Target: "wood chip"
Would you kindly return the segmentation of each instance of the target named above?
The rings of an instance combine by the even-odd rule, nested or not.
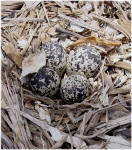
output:
[[[129,114],[120,118],[118,118],[114,120],[108,121],[110,122],[104,123],[102,126],[102,124],[96,127],[98,128],[101,127],[99,128],[103,128],[97,131],[92,135],[87,136],[77,135],[76,136],[81,138],[84,139],[90,139],[95,137],[99,135],[101,135],[108,132],[109,131],[116,127],[127,124],[131,122],[131,114]]]
[[[45,15],[49,25],[50,25],[50,22],[48,17],[46,8],[45,7],[44,2],[41,2]]]
[[[7,45],[2,47],[2,48],[6,54],[7,55],[10,57],[10,60],[11,58],[20,69],[22,66],[22,62],[24,58],[22,58],[24,57],[20,55],[16,50],[13,44],[11,43],[7,43]]]
[[[111,21],[108,19],[99,15],[93,13],[92,15],[94,19],[95,18],[101,20],[107,23],[111,26],[125,35],[126,37],[131,39],[130,33],[127,32],[126,29],[125,29],[120,25]]]
[[[32,40],[33,37],[37,30],[40,26],[40,23],[38,23],[37,26],[32,33],[29,38],[26,44],[21,52],[22,55],[24,55],[28,49]]]
[[[88,29],[94,31],[98,31],[98,29],[96,28],[94,28],[90,25],[89,25],[82,20],[82,21],[79,20],[75,18],[67,16],[63,14],[59,14],[59,17],[61,17],[67,20],[68,20],[74,24],[75,24]]]
[[[129,71],[130,73],[131,71],[131,63],[119,61],[113,65],[112,66],[124,69]]]
[[[110,90],[108,93],[109,95],[112,94],[116,94],[127,93],[131,91],[131,84],[127,84],[129,85],[125,85],[119,88],[115,88]]]

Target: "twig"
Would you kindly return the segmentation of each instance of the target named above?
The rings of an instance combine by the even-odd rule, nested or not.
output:
[[[36,27],[30,36],[27,42],[27,44],[26,44],[21,52],[21,55],[24,55],[29,47],[34,35],[39,27],[40,27],[40,23],[38,23],[37,27]]]
[[[60,148],[67,139],[68,135],[66,135],[62,137],[60,141],[58,141],[55,145],[50,148],[52,149],[56,149]]]
[[[93,114],[93,112],[94,111],[90,110],[84,114],[83,120],[78,129],[78,130],[80,133],[80,135],[83,135],[85,128],[85,126],[92,116]]]
[[[126,84],[128,85],[125,85],[121,87],[117,88],[112,88],[114,89],[109,90],[108,94],[110,95],[113,94],[117,94],[126,93],[131,91],[131,84]]]
[[[34,22],[35,21],[40,22],[44,22],[44,19],[36,18],[6,18],[2,20],[5,21],[9,23],[8,21],[15,22]]]
[[[42,128],[42,129],[46,129],[44,130],[49,131],[52,137],[52,139],[54,139],[56,141],[60,141],[60,139],[64,136],[68,135],[68,137],[66,141],[69,143],[71,143],[70,136],[67,134],[61,131],[60,130],[49,125],[44,122],[37,119],[24,112],[20,111],[20,114],[24,117],[31,121]],[[78,138],[74,136],[72,136],[73,140],[73,146],[76,147],[82,142],[84,143],[82,143],[83,145],[87,144]]]
[[[1,145],[3,148],[8,149],[15,149],[12,142],[9,138],[10,137],[6,136],[1,130]],[[3,147],[3,146],[4,146],[5,147]]]
[[[115,120],[112,120],[104,124],[103,123],[104,128],[99,130],[100,131],[95,131],[97,132],[92,135],[88,136],[76,135],[76,136],[86,140],[86,139],[90,139],[102,134],[106,133],[116,127],[130,123],[131,123],[131,114],[126,115],[128,116],[124,116]]]
[[[45,15],[49,25],[50,27],[50,22],[48,17],[46,8],[45,7],[44,2],[41,2]]]
[[[82,38],[85,37],[81,35],[71,31],[61,28],[56,28],[56,32],[61,32],[66,34],[71,35],[78,38]]]
[[[119,10],[127,21],[128,21],[128,20],[127,16],[125,12],[121,7],[119,2],[114,1],[112,2],[115,7]]]
[[[69,132],[69,136],[71,141],[71,149],[73,149],[73,140],[72,135],[70,131],[70,129],[67,123],[66,124],[67,128]]]
[[[74,24],[75,24],[79,26],[81,26],[90,30],[94,31],[98,31],[98,29],[91,26],[84,22],[79,20],[72,17],[71,17],[61,14],[58,15],[63,18],[68,20]]]
[[[131,38],[130,33],[126,32],[127,31],[123,28],[121,27],[123,26],[118,25],[120,24],[114,23],[108,19],[96,14],[92,14],[92,17],[103,21],[107,23],[120,32],[122,32],[127,38]]]

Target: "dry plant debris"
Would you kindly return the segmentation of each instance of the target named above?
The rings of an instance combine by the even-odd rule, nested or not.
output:
[[[30,1],[21,1],[17,2],[13,1],[2,1],[1,8],[1,43],[2,52],[1,87],[2,91],[1,106],[1,149],[59,149],[63,148],[68,149],[74,148],[97,149],[119,148],[127,149],[131,147],[130,140],[131,142],[131,94],[131,35],[131,5],[129,1],[122,1],[118,2],[112,1],[99,1],[95,2],[85,1]],[[80,103],[77,103],[64,105],[61,98],[59,96],[52,99],[48,97],[41,96],[34,94],[28,85],[22,85],[21,77],[37,71],[41,67],[45,65],[45,54],[36,55],[40,52],[40,46],[49,41],[57,41],[65,47],[68,53],[76,47],[87,44],[96,48],[99,52],[101,56],[101,65],[97,74],[87,79],[90,81],[91,94]],[[65,71],[63,79],[67,76]]]

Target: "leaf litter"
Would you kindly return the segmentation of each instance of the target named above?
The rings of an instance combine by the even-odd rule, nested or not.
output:
[[[130,140],[131,122],[131,64],[131,17],[130,13],[131,9],[131,5],[129,1],[123,2],[103,1],[99,2],[81,1],[63,1],[61,2],[57,1],[25,2],[6,2],[2,1],[1,10],[1,23],[2,65],[1,72],[2,78],[1,82],[2,96],[1,119],[1,149],[58,149],[64,148],[67,149],[73,148],[84,149],[97,148],[95,149],[122,148],[126,149],[131,148]],[[68,53],[78,46],[88,44],[95,47],[101,55],[102,61],[97,75],[89,78],[89,80],[91,87],[91,95],[82,102],[69,105],[62,105],[62,99],[58,98],[51,99],[47,97],[43,97],[33,93],[29,87],[23,85],[21,77],[25,77],[32,73],[36,72],[42,67],[46,65],[46,58],[45,53],[39,51],[40,45],[50,41],[57,41],[65,47]],[[65,73],[64,78],[67,76]]]

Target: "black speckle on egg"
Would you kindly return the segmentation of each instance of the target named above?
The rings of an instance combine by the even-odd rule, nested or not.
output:
[[[94,75],[97,71],[98,70],[101,63],[101,57],[99,52],[93,47],[85,45],[86,46],[78,47],[76,51],[71,51],[67,60],[67,68],[66,66],[67,74],[69,75],[76,74],[85,75],[86,77],[90,77]]]
[[[59,75],[53,70],[46,67],[41,68],[35,75],[34,74],[30,81],[30,84],[33,90],[34,91],[38,94],[42,96],[46,96],[51,97],[55,95],[59,89],[60,81]]]
[[[62,75],[66,67],[67,55],[65,50],[62,45],[61,45],[57,42],[53,41],[49,41],[51,42],[48,42],[42,45],[41,50],[44,50],[46,54],[47,60],[46,58],[47,62],[47,67],[52,69],[56,71],[60,76]]]
[[[61,97],[65,102],[66,103],[72,103],[70,104],[83,101],[88,95],[89,97],[89,83],[87,79],[87,78],[84,77],[80,75],[72,75],[68,77],[62,81],[60,90],[61,96]]]

